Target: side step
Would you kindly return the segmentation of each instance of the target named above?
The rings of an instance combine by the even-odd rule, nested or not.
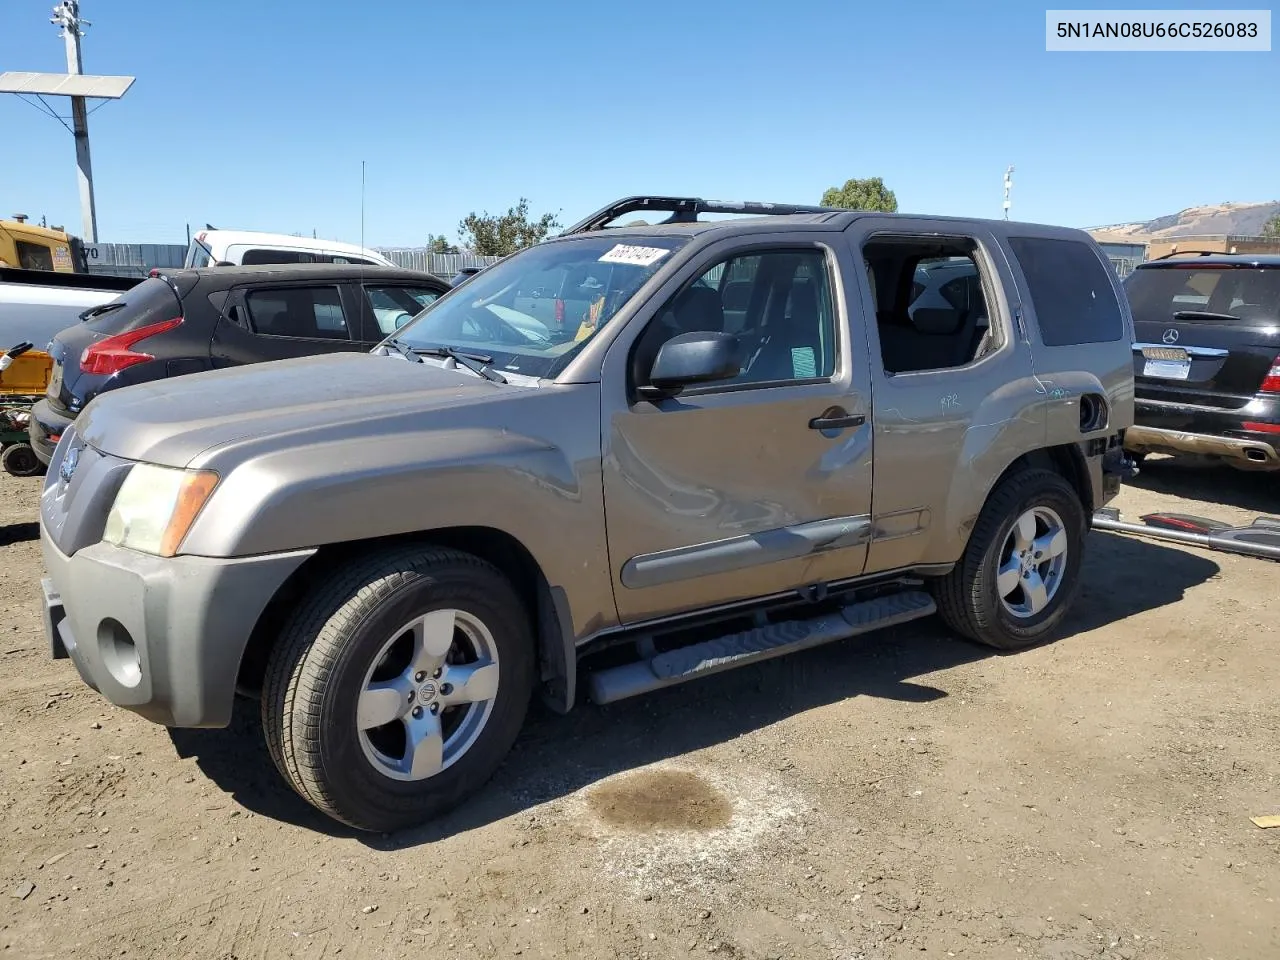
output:
[[[651,659],[593,672],[588,679],[589,696],[596,704],[606,704],[691,680],[928,616],[937,610],[933,598],[923,591],[908,591],[846,606],[838,612],[804,620],[784,621],[716,638],[660,654]]]

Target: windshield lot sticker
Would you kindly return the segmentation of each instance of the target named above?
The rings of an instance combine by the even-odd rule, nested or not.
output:
[[[622,244],[618,244],[599,258],[598,262],[615,263],[634,265],[646,267],[652,265],[670,252],[666,249]]]

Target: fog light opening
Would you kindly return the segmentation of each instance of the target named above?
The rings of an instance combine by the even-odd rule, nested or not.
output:
[[[133,639],[126,628],[116,620],[108,617],[100,623],[98,629],[98,642],[100,654],[103,662],[115,680],[126,687],[136,687],[141,679],[141,669],[139,652]]]

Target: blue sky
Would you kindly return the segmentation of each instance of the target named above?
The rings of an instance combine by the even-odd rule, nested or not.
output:
[[[502,211],[526,195],[534,213],[559,211],[565,225],[616,197],[642,192],[817,203],[823,190],[850,177],[883,176],[906,212],[1000,217],[1003,170],[1014,163],[1014,218],[1081,226],[1150,218],[1203,202],[1280,200],[1280,53],[1047,53],[1043,5],[1018,3],[684,2],[376,3],[220,0],[216,3],[83,0],[85,72],[138,76],[127,96],[90,117],[100,240],[184,243],[186,224],[272,230],[359,241],[361,160],[366,165],[365,240],[370,245],[419,244],[432,232],[456,238],[458,221],[472,210]],[[12,95],[0,97],[0,217],[19,211],[80,231],[73,142],[63,127]],[[0,7],[0,70],[63,71],[65,47],[48,19],[53,0],[5,0]]]

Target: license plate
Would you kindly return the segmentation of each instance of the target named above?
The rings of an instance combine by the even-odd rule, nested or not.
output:
[[[1143,375],[1147,377],[1178,380],[1186,380],[1189,376],[1191,364],[1189,359],[1183,360],[1145,359]]]
[[[58,398],[63,379],[63,367],[60,362],[54,364],[49,383],[46,392],[49,397],[54,398]]]
[[[1187,361],[1190,357],[1182,347],[1144,347],[1142,351],[1144,358],[1150,360],[1179,361]]]

